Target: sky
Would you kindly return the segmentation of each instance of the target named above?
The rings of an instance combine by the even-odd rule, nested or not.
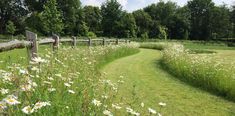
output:
[[[123,9],[128,11],[129,12],[135,11],[135,10],[143,8],[153,3],[156,3],[160,0],[118,0],[118,2],[122,5]],[[81,0],[83,6],[88,5],[97,6],[101,6],[101,4],[106,0]],[[216,3],[216,5],[222,5],[224,3],[228,5],[235,4],[235,0],[214,0],[212,1]],[[169,0],[175,2],[179,5],[182,6],[186,4],[188,0]],[[163,0],[166,1],[168,0]]]

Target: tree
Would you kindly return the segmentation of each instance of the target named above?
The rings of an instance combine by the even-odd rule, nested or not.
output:
[[[152,18],[154,20],[160,21],[161,25],[165,25],[165,27],[168,23],[168,19],[173,15],[176,13],[177,6],[176,3],[169,1],[165,3],[164,1],[161,1],[156,4],[153,4],[144,8],[144,11],[148,13]]]
[[[136,31],[137,27],[136,24],[135,19],[132,14],[124,12],[119,23],[117,24],[119,24],[119,28],[118,33],[119,33],[119,37],[128,37],[126,38],[136,37]]]
[[[13,22],[12,21],[8,21],[6,27],[7,34],[8,33],[12,35],[12,40],[13,38],[13,34],[15,33],[16,29],[16,28]]]
[[[225,5],[224,5],[217,7],[218,6],[213,7],[212,12],[210,24],[212,28],[211,29],[211,36],[212,38],[214,34],[214,39],[219,38],[228,38],[232,32],[232,26],[230,21],[229,10]]]
[[[214,28],[210,25],[212,13],[213,6],[214,8],[214,3],[210,0],[192,0],[188,2],[188,5],[187,5],[190,11],[191,19],[190,17],[191,23],[191,27],[190,38],[194,39],[205,40],[209,40],[210,38],[211,33],[211,29]]]
[[[47,34],[46,30],[44,28],[44,24],[41,22],[43,22],[42,13],[35,12],[31,12],[33,13],[28,17],[26,18],[25,22],[27,30],[30,30],[39,34],[39,35],[43,35]]]
[[[87,25],[89,29],[89,31],[94,32],[96,34],[100,34],[100,31],[102,31],[101,27],[101,23],[102,19],[101,10],[100,11],[99,7],[89,6],[85,6],[83,9],[85,17],[85,22]]]
[[[235,3],[232,8],[231,17],[231,21],[232,23],[231,22],[233,32],[233,36],[235,39]]]
[[[21,0],[0,0],[0,34],[2,34],[6,33],[6,25],[7,21],[11,20],[15,22],[14,23],[17,29],[17,32],[22,32],[23,29],[24,31],[24,24],[23,22],[24,18],[27,14],[27,12],[23,4],[23,1]]]
[[[159,37],[160,39],[164,39],[166,42],[167,38],[167,28],[163,26],[159,26],[159,32],[160,30]]]
[[[26,5],[28,9],[30,12],[42,12],[44,10],[44,6],[48,0],[24,0],[25,7]]]
[[[188,39],[188,32],[190,29],[190,22],[189,17],[190,19],[190,14],[187,8],[188,7],[181,7],[183,8],[176,9],[176,13],[173,15],[169,17],[168,22],[166,26],[168,29],[168,34],[169,38],[176,39]]]
[[[63,23],[61,17],[61,12],[59,12],[57,8],[57,4],[56,0],[48,0],[46,4],[44,6],[44,11],[42,12],[42,16],[44,27],[48,35],[49,34],[58,34],[62,32],[63,27]]]
[[[120,22],[122,15],[122,9],[121,4],[116,1],[118,0],[107,0],[101,7],[101,11],[103,19],[102,20],[102,27],[104,36],[111,36],[118,37],[119,35],[118,36],[119,27],[118,23]]]
[[[62,13],[63,20],[64,26],[64,30],[63,30],[66,35],[78,35],[82,33],[84,33],[79,31],[79,30],[83,30],[85,29],[80,29],[78,28],[83,28],[84,22],[84,15],[81,7],[81,3],[80,0],[57,0],[59,12],[60,10]]]
[[[186,8],[184,7],[180,8],[180,7],[176,5],[176,3],[169,1],[167,2],[161,1],[156,4],[151,4],[151,5],[144,8],[144,11],[148,13],[151,17],[153,21],[152,28],[151,26],[150,33],[150,37],[158,37],[158,36],[160,33],[159,26],[163,26],[167,28],[168,30],[169,36],[170,38],[179,39],[183,39],[186,34],[184,33],[187,33],[189,29],[189,17],[187,14],[188,12]]]
[[[134,12],[133,11],[133,16],[134,16],[137,27],[137,36],[140,37],[141,37],[141,35],[145,33],[149,34],[151,26],[152,26],[153,22],[150,15],[142,10],[138,10]]]

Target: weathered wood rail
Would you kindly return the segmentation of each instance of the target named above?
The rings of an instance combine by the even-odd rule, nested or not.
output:
[[[120,43],[130,43],[130,40],[124,39],[104,39],[106,38],[98,39],[93,39],[89,38],[85,39],[78,39],[75,37],[60,39],[60,37],[56,35],[51,36],[53,37],[47,38],[46,38],[38,40],[37,38],[37,34],[34,33],[29,31],[26,31],[26,36],[27,40],[21,40],[23,41],[17,40],[10,41],[8,42],[0,43],[0,52],[8,51],[11,50],[19,48],[27,48],[28,54],[29,59],[34,59],[32,58],[37,57],[38,49],[38,45],[48,44],[52,44],[53,48],[53,50],[55,50],[59,48],[59,43],[66,42],[70,42],[72,46],[72,47],[76,47],[78,42],[82,43],[86,43],[88,46],[92,46],[93,42],[98,42],[102,44],[104,46],[108,44],[113,43],[117,45]]]

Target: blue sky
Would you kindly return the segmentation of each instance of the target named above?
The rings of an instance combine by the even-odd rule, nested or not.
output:
[[[144,7],[149,5],[153,3],[156,3],[160,0],[118,0],[119,2],[123,7],[123,9],[129,11],[127,12],[131,12],[133,11]],[[81,0],[82,4],[85,5],[99,6],[106,0]],[[235,0],[213,0],[216,4],[217,5],[222,5],[224,3],[229,5],[234,4],[235,4]],[[170,0],[174,2],[175,2],[179,5],[182,6],[186,4],[188,0]],[[163,0],[166,1],[168,0]]]

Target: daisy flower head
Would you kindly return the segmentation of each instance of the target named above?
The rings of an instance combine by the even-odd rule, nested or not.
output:
[[[34,106],[34,108],[32,109],[36,110],[41,109],[43,107],[47,106],[51,106],[50,102],[37,102]]]
[[[23,112],[26,114],[30,114],[34,112],[34,108],[33,110],[30,106],[26,106],[22,109],[22,113]]]
[[[166,103],[160,102],[159,105],[163,107],[166,106]]]
[[[32,63],[33,64],[44,63],[48,62],[46,60],[41,58],[42,57],[34,57],[32,60],[31,64]]]
[[[121,109],[123,107],[120,107],[120,106],[116,104],[117,105],[113,104],[112,103],[112,107],[116,109]]]
[[[144,107],[144,103],[142,101],[141,106],[142,107]]]
[[[152,114],[157,114],[156,110],[152,109],[153,108],[148,108],[149,113]]]
[[[74,94],[75,94],[75,91],[71,90],[68,90],[69,93]]]
[[[104,110],[103,113],[104,115],[109,116],[113,116],[113,114],[108,110]]]
[[[21,103],[17,100],[17,97],[13,95],[11,95],[7,96],[7,97],[3,99],[7,104],[12,105],[16,105]]]
[[[2,89],[0,91],[2,95],[4,95],[8,93],[9,91],[9,89],[0,88]]]
[[[72,86],[68,83],[64,83],[64,84],[66,87],[70,87]]]
[[[99,101],[95,99],[93,99],[92,103],[96,106],[101,106],[102,103]]]

